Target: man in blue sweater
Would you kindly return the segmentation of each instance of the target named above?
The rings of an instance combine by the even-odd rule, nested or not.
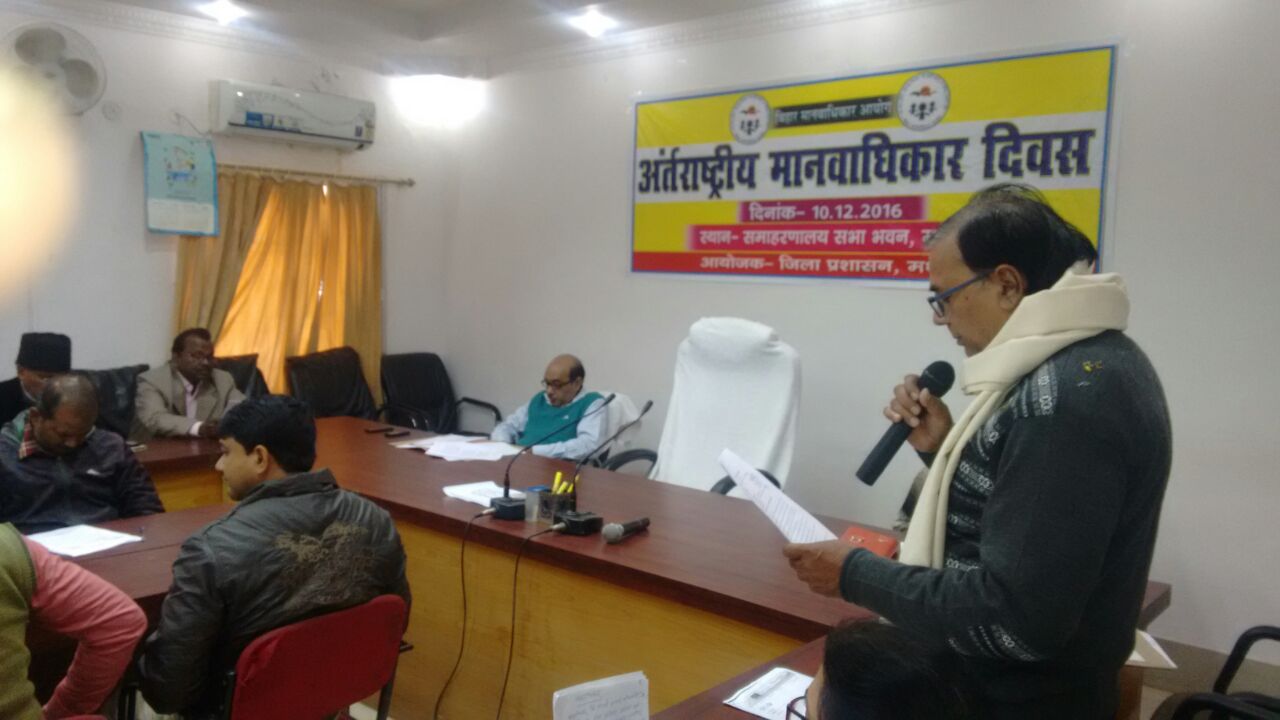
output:
[[[536,443],[531,452],[548,457],[578,460],[584,457],[600,443],[604,436],[607,414],[599,409],[604,401],[598,392],[584,392],[585,370],[580,360],[573,355],[563,354],[552,359],[546,369],[542,383],[544,390],[533,396],[530,401],[510,415],[495,427],[491,434],[491,439],[526,446]]]
[[[958,420],[911,375],[896,389],[885,416],[913,428],[908,441],[930,468],[898,562],[837,542],[787,546],[784,551],[800,578],[818,592],[838,596],[876,612],[903,629],[961,655],[979,686],[982,719],[1097,720],[1114,717],[1118,700],[1117,676],[1132,648],[1171,460],[1171,426],[1160,381],[1144,353],[1125,334],[1129,299],[1119,276],[1087,274],[1097,255],[1089,242],[1029,187],[1001,185],[982,192],[941,226],[928,247],[934,323],[947,329],[968,356],[961,374],[965,393],[976,396]]]

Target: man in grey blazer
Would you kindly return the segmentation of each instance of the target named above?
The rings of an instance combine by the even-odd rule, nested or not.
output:
[[[230,373],[213,367],[213,347],[210,333],[201,327],[183,330],[173,341],[171,361],[138,376],[136,400],[136,419],[131,435],[134,440],[144,440],[157,436],[184,436],[217,437],[219,421],[227,410],[245,398],[237,388]]]

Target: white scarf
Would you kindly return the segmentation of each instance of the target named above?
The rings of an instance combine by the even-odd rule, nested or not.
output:
[[[1124,330],[1127,326],[1129,303],[1123,280],[1116,274],[1084,275],[1072,268],[1051,288],[1025,297],[985,349],[964,361],[964,393],[977,396],[950,430],[932,464],[917,504],[900,554],[901,563],[942,569],[944,558],[949,489],[964,447],[999,407],[1015,384],[1061,349],[1107,330]]]

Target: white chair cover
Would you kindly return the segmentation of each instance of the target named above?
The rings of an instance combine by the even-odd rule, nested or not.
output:
[[[629,396],[621,393],[615,393],[616,397],[604,411],[607,415],[605,433],[601,438],[601,442],[611,436],[627,423],[636,419],[639,415],[639,410]],[[608,449],[609,455],[615,455],[629,448],[643,423],[639,422],[624,432]],[[607,397],[611,392],[601,390],[600,395]]]
[[[754,466],[772,473],[784,486],[792,458],[799,405],[801,379],[799,355],[792,347],[779,340],[772,327],[740,318],[703,318],[694,323],[677,352],[672,395],[651,478],[705,490],[725,475],[716,458],[727,447]]]

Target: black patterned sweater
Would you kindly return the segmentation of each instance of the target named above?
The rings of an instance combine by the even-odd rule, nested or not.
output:
[[[1117,672],[1129,655],[1155,541],[1160,508],[1171,464],[1171,431],[1164,394],[1152,365],[1136,344],[1119,331],[1109,331],[1064,348],[1021,380],[964,449],[949,491],[944,569],[907,566],[858,549],[845,562],[841,583],[843,597],[923,637],[946,643],[974,673],[982,700],[982,717],[1099,718],[1114,716]]]

